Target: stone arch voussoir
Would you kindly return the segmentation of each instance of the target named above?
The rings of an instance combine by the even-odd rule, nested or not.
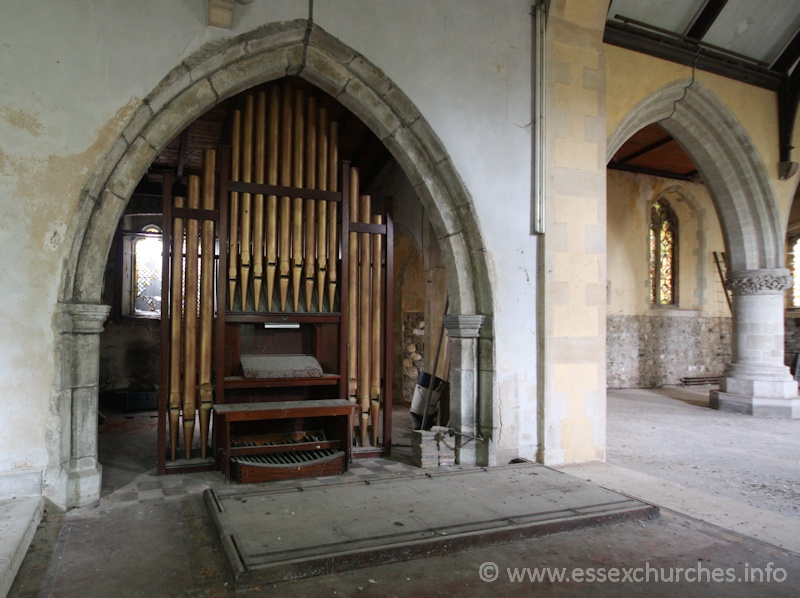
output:
[[[99,302],[102,286],[102,273],[113,232],[133,189],[155,156],[180,131],[215,104],[253,86],[288,75],[299,75],[333,96],[367,124],[393,154],[416,189],[442,246],[452,280],[448,283],[454,308],[464,313],[491,313],[492,306],[487,267],[482,242],[469,195],[440,141],[409,98],[374,64],[317,26],[310,26],[305,19],[266,25],[246,34],[207,45],[175,67],[145,100],[129,122],[118,143],[106,155],[106,166],[90,178],[84,191],[88,205],[84,219],[77,223],[80,240],[73,249],[62,286],[62,302]],[[484,280],[473,280],[474,273]]]
[[[609,138],[607,158],[611,158],[626,140],[641,128],[656,122],[662,125],[689,153],[703,177],[715,204],[725,239],[728,258],[732,270],[782,267],[782,235],[776,200],[768,179],[766,169],[745,130],[732,113],[709,88],[700,82],[687,79],[670,83],[641,100],[620,123]]]
[[[438,239],[447,268],[454,338],[466,348],[455,352],[462,360],[454,366],[451,387],[460,389],[463,416],[457,423],[474,434],[474,400],[482,412],[492,411],[491,371],[484,371],[482,385],[475,384],[475,339],[479,336],[487,350],[481,362],[492,363],[493,330],[489,316],[493,305],[488,265],[471,199],[442,144],[410,99],[374,64],[320,28],[304,20],[268,24],[240,36],[219,40],[206,45],[170,71],[133,113],[119,137],[108,148],[82,190],[78,212],[71,224],[71,238],[76,239],[65,257],[60,293],[61,332],[55,354],[63,372],[75,371],[81,361],[96,361],[99,357],[98,335],[108,311],[100,306],[105,267],[112,238],[130,196],[156,155],[184,128],[217,103],[255,85],[286,76],[300,76],[337,98],[372,129],[395,157],[418,192]],[[83,457],[71,463],[60,448],[52,450],[51,461],[64,470],[64,474],[53,474],[52,479],[70,479],[66,507],[85,503],[99,498],[99,471],[96,458],[96,433],[79,441],[70,431],[76,422],[91,421],[97,410],[97,388],[84,385],[78,390],[67,382],[61,392],[74,398],[63,403],[60,419],[73,423],[61,427],[65,435],[58,444]],[[71,349],[76,334],[93,335],[92,354],[77,355]],[[75,309],[85,306],[90,312],[90,328],[73,326]],[[477,459],[486,465],[487,452]],[[481,329],[484,318],[489,324]]]

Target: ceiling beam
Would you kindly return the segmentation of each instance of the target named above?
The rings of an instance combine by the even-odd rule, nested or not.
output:
[[[607,165],[607,169],[615,170],[664,178],[679,180],[687,182],[697,182],[697,171],[693,171],[688,174],[683,174],[657,169],[640,167],[626,164],[616,164],[612,162]]]
[[[726,4],[728,0],[709,0],[684,36],[697,40],[702,40],[713,24]]]
[[[779,175],[781,179],[789,179],[797,170],[797,164],[793,164],[792,155],[792,136],[800,99],[800,69],[795,69],[792,75],[781,88],[778,95],[779,121],[780,169]]]
[[[800,31],[798,31],[790,42],[772,65],[773,70],[780,72],[788,73],[800,57]]]
[[[607,21],[603,42],[689,66],[694,66],[699,69],[717,74],[732,79],[774,91],[778,90],[785,79],[784,75],[759,65],[751,64],[717,52],[697,43],[692,43],[613,21]]]
[[[666,136],[665,138],[661,139],[618,160],[614,160],[616,164],[623,164],[648,153],[672,141],[672,136]]]

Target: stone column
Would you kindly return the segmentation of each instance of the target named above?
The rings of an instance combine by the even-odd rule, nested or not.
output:
[[[784,350],[784,299],[783,292],[791,286],[791,277],[787,269],[736,270],[728,274],[726,285],[733,293],[733,334],[732,363],[728,364],[720,381],[720,390],[710,392],[711,406],[716,409],[758,416],[788,418],[800,418],[800,400],[798,396],[798,385],[783,362]]]
[[[453,314],[444,316],[444,324],[450,339],[450,375],[451,427],[458,433],[473,437],[477,436],[478,390],[478,346],[479,332],[486,316],[480,315]],[[463,436],[457,436],[456,460],[461,465],[476,465],[476,441]]]
[[[101,483],[101,466],[98,461],[98,398],[99,376],[99,337],[110,311],[110,306],[93,304],[62,304],[61,333],[62,359],[62,386],[61,393],[64,403],[60,411],[62,435],[68,436],[61,439],[62,451],[67,452],[62,459],[67,468],[66,508],[89,504],[99,499]]]

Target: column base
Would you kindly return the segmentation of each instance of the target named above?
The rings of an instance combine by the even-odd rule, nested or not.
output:
[[[710,391],[710,406],[717,410],[761,417],[784,419],[800,419],[800,398],[768,398],[737,395],[721,391]]]
[[[459,465],[469,467],[473,467],[477,465],[477,459],[475,441],[467,439],[460,438],[458,444],[456,454],[456,460]]]
[[[95,467],[84,469],[70,471],[67,483],[67,508],[79,507],[88,505],[97,502],[100,498],[102,475],[102,467],[98,462]]]

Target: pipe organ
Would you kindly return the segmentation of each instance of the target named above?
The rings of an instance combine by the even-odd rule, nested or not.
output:
[[[189,175],[174,197],[172,176],[164,175],[163,305],[169,307],[162,316],[161,388],[159,398],[159,469],[160,473],[217,468],[245,482],[342,472],[352,457],[378,455],[391,449],[391,389],[392,221],[390,209],[377,209],[377,202],[360,191],[359,171],[339,158],[339,124],[330,116],[330,99],[286,80],[248,91],[230,100],[228,134],[221,147],[205,149],[202,173]]]

